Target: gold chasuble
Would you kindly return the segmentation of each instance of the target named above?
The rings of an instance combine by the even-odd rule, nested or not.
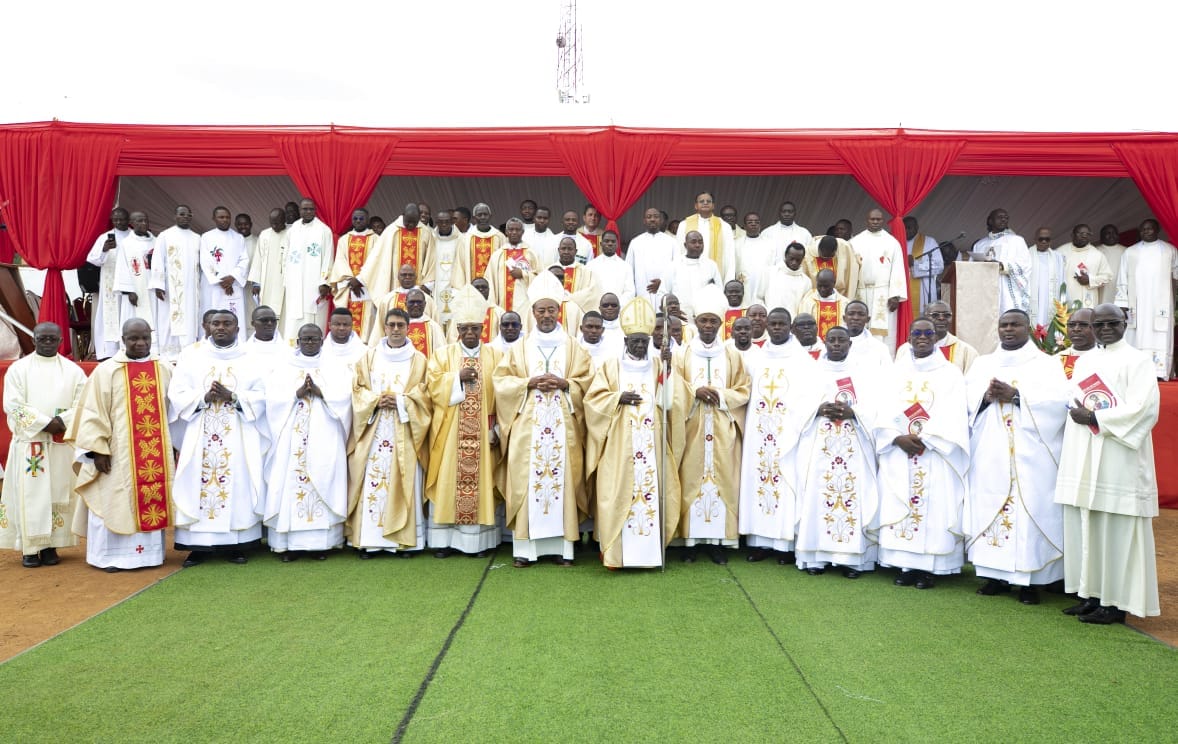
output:
[[[722,230],[729,226],[719,217],[709,220],[710,237],[708,257],[712,259],[724,274],[726,263],[723,255]],[[686,226],[685,230],[699,232],[700,215],[692,214],[682,221]]]
[[[171,525],[171,492],[173,477],[173,452],[167,424],[166,390],[171,377],[171,368],[155,359],[129,360],[122,350],[117,355],[99,365],[87,382],[69,439],[81,450],[111,456],[111,473],[101,474],[89,460],[79,470],[75,490],[93,513],[102,519],[107,530],[122,535],[163,530]]]
[[[459,343],[450,344],[430,359],[426,386],[433,408],[430,436],[431,445],[425,497],[431,502],[431,519],[438,525],[494,525],[494,474],[499,461],[499,448],[491,446],[489,433],[495,422],[495,405],[491,375],[501,359],[497,351],[483,344],[473,354]],[[451,405],[459,371],[466,367],[475,367],[478,375],[476,381],[461,386],[462,400],[456,405]]]

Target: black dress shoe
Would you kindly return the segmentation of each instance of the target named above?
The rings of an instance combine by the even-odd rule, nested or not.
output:
[[[450,551],[446,549],[439,549],[434,552],[435,558],[442,559],[449,557]]]
[[[515,558],[513,561],[513,567],[518,568],[526,568],[532,566],[531,562],[526,559],[522,558]]]
[[[26,568],[33,568],[40,567],[42,564],[39,554],[22,555],[22,566]]]
[[[684,550],[681,556],[681,561],[689,564],[694,563],[696,559],[696,550],[693,548]]]
[[[759,562],[769,557],[771,551],[761,548],[755,548],[750,551],[746,557],[746,562]]]
[[[898,586],[913,586],[917,580],[916,572],[908,571],[900,573],[894,580],[894,584]]]
[[[281,562],[285,563],[289,563],[298,560],[299,556],[296,552],[292,551],[288,551],[281,554]]]
[[[364,560],[369,560],[375,558],[375,552],[362,549],[358,549],[357,553],[359,559]]]
[[[309,554],[310,558],[317,561],[323,561],[327,559],[327,552],[314,552]]]
[[[574,565],[574,561],[571,559],[567,559],[562,557],[556,560],[556,564],[563,567],[571,567]]]
[[[1040,604],[1040,598],[1038,590],[1036,588],[1028,586],[1020,588],[1018,599],[1019,602],[1025,605],[1036,605]]]
[[[248,558],[243,551],[235,550],[229,553],[226,558],[228,562],[239,565],[247,564]]]
[[[842,572],[844,577],[850,579],[858,579],[861,575],[861,571],[851,568],[845,567]]]
[[[817,567],[813,567],[805,569],[807,574],[813,576],[823,575],[825,572],[825,568]]]
[[[933,576],[926,572],[921,572],[914,584],[915,588],[923,590],[926,589],[930,589],[935,587]]]
[[[1088,614],[1094,611],[1100,607],[1099,598],[1092,597],[1084,599],[1079,603],[1061,611],[1065,614],[1075,616],[1080,616]]]
[[[1105,625],[1125,622],[1126,614],[1124,611],[1110,606],[1101,606],[1093,611],[1079,616],[1080,622],[1091,624],[1101,624]]]
[[[786,566],[787,565],[794,565],[796,562],[794,553],[792,552],[787,552],[778,556],[777,561],[778,565]]]
[[[203,552],[192,551],[185,559],[181,565],[186,568],[199,565],[204,562],[206,556]]]
[[[721,547],[713,546],[709,552],[709,556],[712,562],[717,565],[727,565],[728,561],[727,551]]]
[[[60,564],[60,559],[55,548],[47,548],[40,551],[39,555],[41,564],[47,566],[54,566]]]
[[[976,590],[976,594],[984,596],[994,596],[1000,593],[1012,591],[1010,585],[1006,582],[996,579],[988,579],[985,584],[980,587]]]
[[[104,572],[111,573],[117,573],[122,571],[124,569],[114,566],[103,567],[102,569]]]

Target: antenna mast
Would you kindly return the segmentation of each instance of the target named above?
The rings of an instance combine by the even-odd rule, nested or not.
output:
[[[589,94],[584,91],[583,64],[581,41],[582,30],[577,20],[576,0],[561,0],[561,18],[556,39],[557,55],[556,76],[558,99],[559,103],[589,103]]]

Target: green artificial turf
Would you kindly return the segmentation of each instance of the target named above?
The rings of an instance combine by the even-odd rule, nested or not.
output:
[[[586,555],[571,569],[547,563],[515,570],[504,545],[418,707],[405,715],[489,562],[468,557],[358,560],[351,553],[286,565],[260,554],[245,567],[213,562],[180,572],[116,608],[0,666],[0,741],[388,742],[406,718],[406,742],[657,741],[993,741],[1166,740],[1178,726],[1178,654],[1124,626],[1090,628],[1058,612],[1071,600],[1046,593],[1042,606],[1023,607],[1010,595],[977,597],[972,576],[944,579],[931,591],[894,587],[890,571],[849,582],[836,571],[815,578],[769,561],[749,565],[736,553],[729,567],[671,562],[667,571],[607,572]]]

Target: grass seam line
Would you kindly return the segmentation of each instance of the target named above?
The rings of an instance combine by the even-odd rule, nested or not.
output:
[[[494,564],[498,551],[497,547],[485,565],[483,572],[466,606],[447,636],[442,646],[422,681],[411,703],[405,712],[392,739],[392,744],[400,744],[437,671],[448,652],[456,635],[464,624],[472,609],[479,595],[491,568]]]
[[[841,741],[849,742],[848,737],[837,723],[827,707],[814,689],[800,666],[787,649],[747,590],[730,567],[726,565],[725,568],[733,581],[740,590],[782,653],[789,662],[827,719],[838,734]]]

